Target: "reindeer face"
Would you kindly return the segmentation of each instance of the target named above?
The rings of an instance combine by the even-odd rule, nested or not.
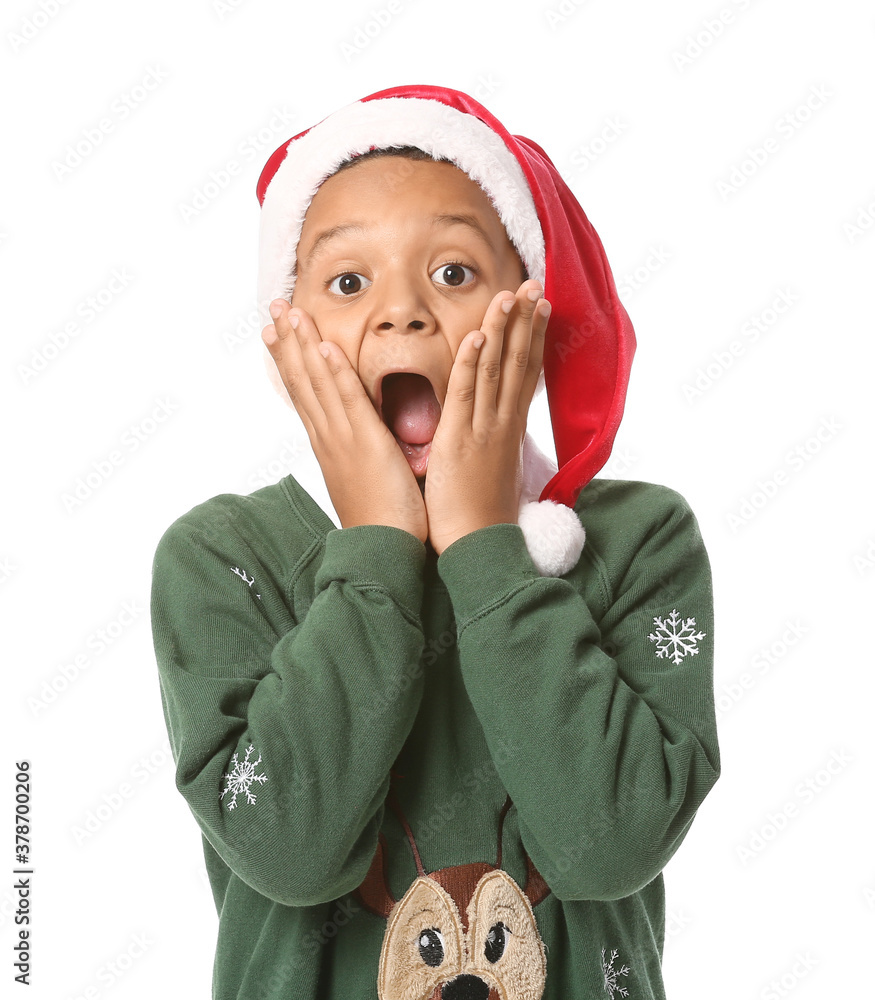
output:
[[[477,862],[446,868],[426,874],[412,834],[395,803],[390,801],[403,820],[420,874],[397,903],[392,896],[384,872],[386,841],[381,835],[370,870],[357,892],[366,908],[388,920],[380,957],[378,980],[378,1000],[541,1000],[546,980],[546,955],[532,909],[551,891],[527,856],[527,884],[523,890],[501,866],[501,823],[510,803],[509,798],[499,818],[499,857],[495,865]]]
[[[541,1000],[546,976],[544,951],[529,900],[514,880],[501,869],[488,870],[477,882],[466,911],[465,922],[451,894],[431,876],[418,877],[391,912],[381,954],[378,987],[380,1000]],[[457,873],[472,866],[448,870]]]

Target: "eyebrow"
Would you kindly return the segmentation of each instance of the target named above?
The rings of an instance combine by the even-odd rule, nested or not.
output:
[[[340,236],[351,234],[363,236],[367,234],[367,227],[359,222],[350,222],[337,225],[321,232],[314,241],[312,246],[304,259],[304,265],[309,267],[330,241]],[[493,244],[488,235],[476,217],[470,215],[442,214],[431,218],[432,225],[446,227],[462,225],[472,230],[486,246],[490,251],[495,252]]]
[[[366,235],[367,229],[362,223],[350,222],[335,226],[321,232],[316,238],[309,252],[304,259],[305,266],[310,266],[315,258],[323,249],[326,244],[336,237],[349,234]]]
[[[442,214],[432,218],[432,223],[436,225],[446,226],[463,225],[471,229],[482,241],[490,251],[495,252],[495,248],[489,236],[476,217],[469,215]]]

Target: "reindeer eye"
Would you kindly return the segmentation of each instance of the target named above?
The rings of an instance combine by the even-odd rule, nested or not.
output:
[[[438,967],[444,960],[444,944],[442,935],[438,929],[432,928],[421,932],[418,943],[420,955],[427,966],[432,967]]]
[[[498,922],[491,927],[487,935],[484,951],[485,956],[490,963],[494,964],[501,958],[504,953],[506,946],[506,935],[512,933],[502,922]]]

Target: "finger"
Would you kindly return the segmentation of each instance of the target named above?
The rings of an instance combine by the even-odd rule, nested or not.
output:
[[[330,436],[347,435],[362,442],[373,442],[375,434],[384,436],[397,447],[394,437],[379,415],[366,391],[359,375],[342,348],[336,343],[323,340],[312,318],[303,310],[299,310],[300,318],[296,331],[298,340],[314,394],[322,410],[326,423],[320,426],[327,443]]]
[[[528,365],[526,373],[520,390],[519,405],[527,412],[535,393],[543,364],[543,360],[545,348],[546,334],[552,309],[551,303],[542,298],[537,304],[534,317]]]
[[[290,304],[283,300],[274,300],[270,305],[269,311],[273,322],[262,330],[262,339],[274,361],[293,402],[300,396],[299,384],[303,368],[297,343],[290,320]]]
[[[535,311],[543,293],[541,283],[531,279],[522,283],[516,294],[514,306],[509,316],[505,331],[500,389],[495,408],[501,416],[517,413],[522,388],[529,368]]]
[[[318,351],[323,359],[326,370],[332,379],[333,387],[332,403],[335,417],[339,417],[341,411],[354,430],[360,429],[367,426],[367,422],[385,427],[369,397],[359,376],[343,350],[336,343],[323,341],[319,344]]]
[[[350,427],[349,411],[351,400],[358,400],[359,396],[353,392],[349,376],[357,381],[361,396],[367,398],[362,385],[344,352],[337,344],[323,341],[314,321],[306,311],[295,307],[292,312],[292,321],[296,320],[295,333],[313,396],[320,410],[319,429],[325,434],[338,433]],[[338,384],[336,375],[344,372],[343,392]]]
[[[504,291],[497,294],[489,304],[481,326],[481,331],[486,339],[479,351],[474,389],[474,410],[472,414],[472,420],[489,420],[493,418],[502,375],[502,357],[506,326],[510,312],[515,304],[515,299],[509,291]]]
[[[324,431],[324,411],[313,387],[310,371],[302,349],[296,328],[305,316],[316,330],[312,320],[303,310],[297,309],[293,312],[289,303],[283,300],[274,300],[269,308],[274,321],[272,327],[266,327],[262,334],[262,338],[272,356],[296,410],[303,421],[312,440],[314,428]]]
[[[478,376],[479,355],[486,341],[483,330],[470,332],[462,341],[457,352],[450,374],[439,426],[455,437],[462,435],[467,439],[472,426],[475,398],[475,388]]]
[[[315,441],[313,423],[306,410],[302,405],[297,391],[290,389],[286,379],[283,374],[282,352],[279,342],[279,338],[274,324],[269,324],[263,328],[261,336],[264,343],[270,353],[291,402],[311,441]]]

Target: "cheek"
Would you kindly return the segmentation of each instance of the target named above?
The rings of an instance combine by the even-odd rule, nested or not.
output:
[[[337,343],[346,350],[347,342],[351,340],[350,331],[355,330],[355,322],[350,317],[330,308],[302,290],[299,295],[297,287],[292,295],[291,306],[301,308],[310,316],[319,332],[321,339]]]
[[[341,349],[353,368],[358,372],[362,361],[363,337],[360,320],[351,313],[318,306],[311,311],[307,310],[314,322],[321,341],[330,341]]]
[[[313,291],[313,279],[300,278],[292,294],[291,305],[302,309],[311,317],[319,333],[320,339],[337,344],[342,350],[354,367],[358,368],[358,360],[362,342],[362,320],[354,309],[335,307]]]
[[[467,334],[482,327],[485,315],[495,293],[490,289],[472,299],[458,315],[454,331],[455,347],[457,348]]]

